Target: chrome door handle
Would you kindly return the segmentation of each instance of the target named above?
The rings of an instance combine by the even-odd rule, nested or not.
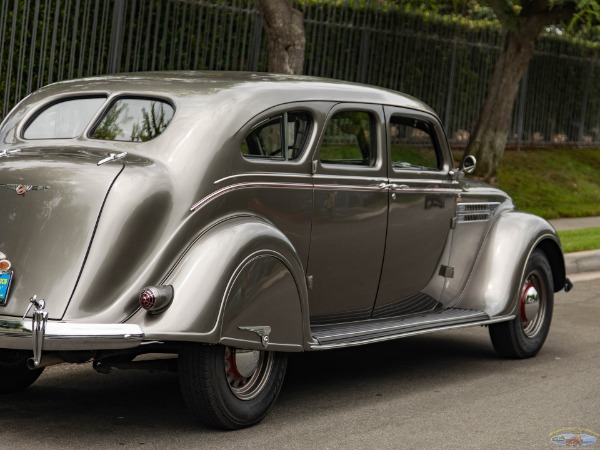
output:
[[[122,159],[128,155],[128,153],[127,152],[123,152],[118,154],[114,153],[109,153],[111,154],[107,157],[101,160],[97,163],[97,166],[99,166],[109,162]]]
[[[392,190],[397,188],[398,187],[396,184],[392,183],[381,183],[377,186],[381,189],[392,189]]]
[[[21,151],[20,149],[6,150],[7,149],[0,151],[0,158],[3,157],[13,155],[20,152]]]

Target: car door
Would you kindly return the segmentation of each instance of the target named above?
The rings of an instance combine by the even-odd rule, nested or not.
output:
[[[314,206],[308,269],[310,314],[313,325],[370,318],[377,291],[384,252],[388,207],[387,174],[387,165],[385,161],[385,132],[383,107],[375,105],[353,104],[337,104],[330,113],[313,160]]]
[[[452,275],[447,263],[449,250],[448,241],[456,207],[457,186],[450,175],[451,159],[440,124],[433,116],[409,110],[386,106],[389,187],[389,215],[384,260],[379,288],[372,318],[390,317],[434,310],[441,307],[439,302],[445,277]]]

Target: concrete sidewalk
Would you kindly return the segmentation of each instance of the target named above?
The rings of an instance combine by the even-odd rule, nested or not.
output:
[[[600,217],[586,217],[582,218],[567,218],[550,220],[551,225],[558,231],[559,231],[588,228],[600,228]]]
[[[567,275],[600,271],[600,249],[594,250],[579,252],[565,254],[565,262]],[[576,218],[556,219],[550,221],[551,225],[558,231],[588,228],[600,228],[600,217],[587,217],[585,218]]]

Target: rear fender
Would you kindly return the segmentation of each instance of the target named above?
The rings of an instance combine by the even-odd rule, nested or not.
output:
[[[543,219],[527,213],[510,211],[501,215],[492,226],[477,258],[472,273],[454,307],[484,311],[491,317],[511,315],[515,310],[527,260],[533,251],[539,248],[545,253],[552,268],[555,292],[561,290],[565,284],[565,266],[559,239],[551,225]]]
[[[245,216],[227,219],[212,227],[201,236],[184,255],[162,284],[173,286],[175,294],[172,304],[162,313],[153,315],[143,310],[138,311],[129,322],[137,323],[144,329],[146,340],[191,341],[209,343],[221,343],[240,347],[273,350],[301,351],[308,333],[308,299],[304,273],[301,263],[290,241],[275,227],[257,217]],[[263,339],[263,333],[249,330],[257,327],[262,330],[270,330],[267,340]]]

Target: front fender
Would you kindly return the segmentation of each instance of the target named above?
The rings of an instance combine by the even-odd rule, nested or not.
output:
[[[548,222],[541,218],[530,214],[514,211],[508,211],[498,217],[487,235],[465,287],[454,306],[458,308],[472,309],[486,312],[490,317],[510,315],[514,313],[525,268],[528,258],[536,248],[540,248],[546,255],[552,268],[555,290],[558,291],[564,285],[565,279],[564,261],[559,239],[556,232]]]
[[[277,228],[257,217],[244,216],[231,218],[220,222],[202,234],[176,265],[163,284],[173,286],[175,294],[172,304],[164,312],[154,315],[140,309],[128,322],[138,323],[144,329],[146,340],[189,341],[226,344],[272,350],[301,351],[308,332],[308,296],[302,265],[290,241]],[[237,327],[257,327],[271,327],[268,345],[264,348],[261,336]]]

